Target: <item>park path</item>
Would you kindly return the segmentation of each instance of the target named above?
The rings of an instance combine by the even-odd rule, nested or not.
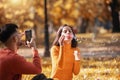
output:
[[[18,53],[23,56],[26,57],[32,57],[32,50],[28,48],[22,48],[18,50]],[[44,48],[38,48],[39,55],[43,57],[44,55]]]

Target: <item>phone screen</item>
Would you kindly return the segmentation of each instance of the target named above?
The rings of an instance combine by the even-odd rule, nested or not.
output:
[[[32,37],[32,30],[26,30],[25,33],[26,41],[30,41]]]

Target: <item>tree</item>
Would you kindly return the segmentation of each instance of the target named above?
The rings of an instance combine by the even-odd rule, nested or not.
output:
[[[110,5],[112,10],[111,15],[112,13],[112,17],[113,21],[112,19],[113,23],[113,32],[112,30],[113,34],[115,32],[120,32],[120,26],[119,19],[119,15],[118,10],[120,6],[120,1],[118,0],[112,0],[111,4]]]
[[[50,56],[49,47],[49,38],[48,27],[47,14],[47,0],[44,0],[44,10],[45,18],[45,22],[44,26],[45,24],[44,28],[45,26],[44,31],[44,36],[45,34],[44,38],[45,42],[44,41],[45,45],[45,50],[44,55],[45,57],[49,57]]]

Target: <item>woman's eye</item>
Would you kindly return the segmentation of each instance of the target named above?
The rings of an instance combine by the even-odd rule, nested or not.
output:
[[[65,33],[68,31],[66,30],[62,31]]]
[[[70,30],[65,30],[62,32],[66,33],[68,32],[71,33],[73,32]]]

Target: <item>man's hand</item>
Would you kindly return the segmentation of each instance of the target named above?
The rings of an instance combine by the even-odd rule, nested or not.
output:
[[[33,39],[32,37],[30,42],[28,41],[26,42],[28,47],[31,48],[36,48],[36,45],[34,37]]]

